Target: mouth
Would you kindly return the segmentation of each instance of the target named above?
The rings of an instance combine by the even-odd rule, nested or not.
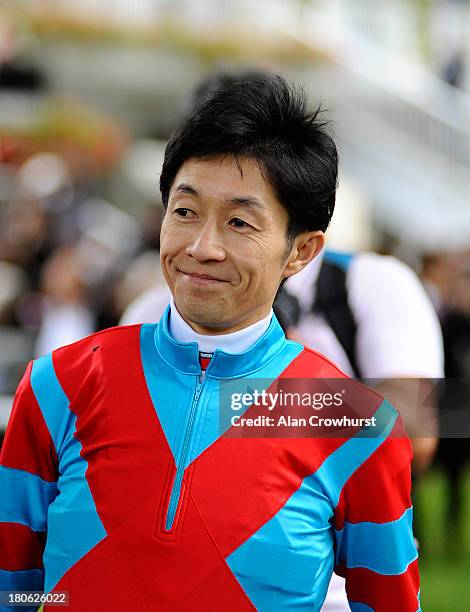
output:
[[[179,270],[179,272],[185,276],[191,283],[198,285],[205,285],[219,283],[224,283],[228,282],[228,281],[205,274],[193,273],[186,272]]]

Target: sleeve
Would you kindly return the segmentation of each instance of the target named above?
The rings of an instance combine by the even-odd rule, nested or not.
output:
[[[416,612],[420,610],[419,591],[418,555],[412,530],[411,477],[410,467],[412,455],[411,446],[404,429],[401,417],[396,415],[393,427],[388,435],[381,443],[352,474],[343,487],[334,514],[335,552],[335,572],[346,579],[346,592],[352,612]],[[370,445],[370,440],[363,442]]]
[[[40,407],[36,399],[31,383],[31,374],[33,366],[33,361],[28,366],[16,392],[12,409],[0,455],[0,591],[23,590],[44,590],[43,554],[46,538],[47,512],[49,505],[57,495],[58,462],[56,451]]]
[[[443,377],[443,342],[439,321],[429,298],[416,274],[405,264],[393,257],[378,255],[374,253],[359,253],[354,257],[347,275],[348,299],[357,324],[356,348],[357,358],[363,376],[367,378],[389,378],[406,377],[439,378]]]

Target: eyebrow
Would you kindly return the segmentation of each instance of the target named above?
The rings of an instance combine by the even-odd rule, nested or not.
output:
[[[256,198],[249,196],[238,196],[227,199],[226,202],[234,206],[244,206],[262,211],[265,211],[265,206]],[[185,183],[180,183],[175,190],[175,193],[181,193],[191,195],[199,198],[200,196],[199,192],[195,188],[190,185]]]
[[[184,183],[182,183],[178,185],[178,186],[175,190],[175,192],[188,194],[191,195],[198,197],[198,192],[193,187],[188,184]]]
[[[234,197],[229,200],[230,203],[234,205],[238,205],[250,207],[261,211],[265,211],[265,207],[257,198],[251,197]]]

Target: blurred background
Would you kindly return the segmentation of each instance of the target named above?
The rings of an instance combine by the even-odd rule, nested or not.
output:
[[[202,79],[215,70],[261,69],[277,72],[305,87],[312,105],[321,102],[333,121],[342,163],[337,209],[329,235],[329,246],[343,250],[364,249],[393,254],[413,267],[425,282],[443,325],[447,359],[459,377],[470,379],[470,0],[171,0],[0,0],[0,430],[6,426],[16,385],[30,359],[100,329],[117,324],[130,301],[162,279],[158,261],[158,237],[162,215],[158,179],[166,140],[190,103],[191,92]],[[448,470],[437,462],[417,485],[423,551],[421,564],[423,609],[431,612],[470,610],[470,520],[470,475],[466,449],[457,458],[455,517],[449,509]],[[452,313],[453,327],[446,328],[446,313]]]

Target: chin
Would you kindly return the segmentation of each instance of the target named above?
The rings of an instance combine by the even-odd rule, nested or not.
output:
[[[230,326],[230,321],[227,321],[226,317],[218,316],[217,315],[205,312],[206,313],[192,313],[189,317],[192,322],[202,327],[216,330],[225,328]]]
[[[226,317],[228,313],[226,309],[218,308],[208,308],[208,300],[201,301],[196,299],[191,299],[182,301],[183,311],[179,313],[185,318],[192,322],[204,327],[215,328],[225,327],[230,324],[230,320]]]

